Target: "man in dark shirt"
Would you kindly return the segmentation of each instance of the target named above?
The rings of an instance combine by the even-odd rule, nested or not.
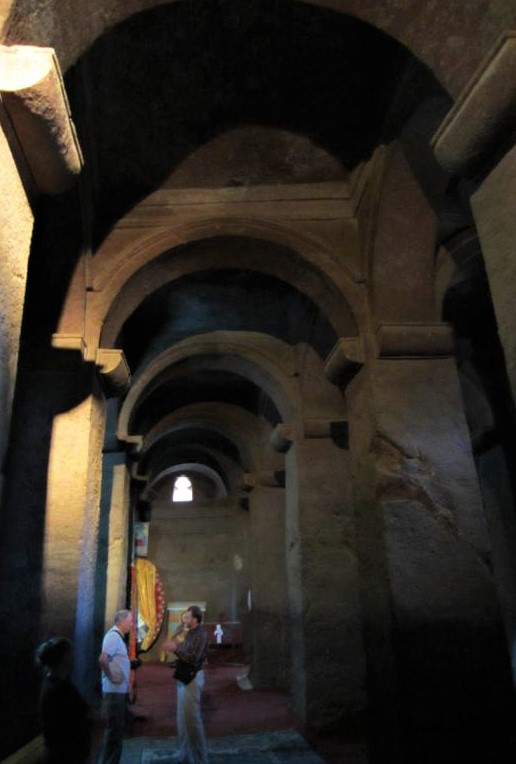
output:
[[[204,682],[204,672],[202,668],[206,654],[208,641],[206,632],[200,625],[202,621],[202,611],[197,605],[191,605],[184,614],[184,623],[186,630],[186,636],[183,642],[174,639],[163,645],[164,649],[175,652],[179,660],[195,668],[197,672],[193,680],[186,684],[177,680],[177,725],[179,744],[179,752],[173,761],[188,764],[208,764],[208,755],[207,746],[201,714],[201,695]]]

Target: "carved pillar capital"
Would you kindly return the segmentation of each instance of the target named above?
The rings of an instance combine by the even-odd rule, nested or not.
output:
[[[138,482],[147,483],[149,479],[148,474],[142,474],[138,471],[140,466],[138,462],[134,462],[131,466],[130,473],[132,479]]]
[[[347,421],[330,418],[310,418],[303,421],[303,431],[305,439],[320,439],[327,438],[332,440],[339,447],[347,449],[349,446],[349,430]]]
[[[116,349],[101,349],[97,350],[95,361],[100,373],[104,388],[108,397],[117,397],[122,395],[128,390],[131,380],[129,368],[122,350]]]
[[[360,337],[339,338],[339,339],[327,358],[325,365],[325,373],[327,378],[334,384],[347,384],[358,371],[363,364],[365,359],[363,345]]]
[[[293,429],[291,425],[286,423],[279,423],[273,430],[270,437],[270,443],[277,452],[284,453],[288,451],[294,440]]]

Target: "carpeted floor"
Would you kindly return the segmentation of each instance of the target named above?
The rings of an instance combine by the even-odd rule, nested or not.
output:
[[[310,740],[311,746],[307,742],[302,725],[291,709],[286,694],[274,689],[243,690],[237,682],[237,676],[246,674],[246,669],[233,653],[211,654],[205,672],[205,689],[203,693],[202,710],[210,751],[210,764],[282,764],[286,762],[305,764],[367,764],[364,747],[344,743],[338,740]],[[131,724],[128,738],[125,742],[122,764],[167,764],[176,749],[176,683],[171,669],[163,663],[145,663],[137,670],[137,701],[131,708]]]
[[[286,695],[276,690],[260,690],[246,691],[239,688],[236,676],[246,673],[246,668],[240,663],[210,657],[205,673],[205,686],[202,698],[202,711],[207,737],[213,737],[296,728],[300,728],[298,720],[292,712]],[[175,715],[176,711],[176,683],[171,669],[164,664],[146,663],[137,670],[137,702],[132,708],[132,735],[140,737],[167,737],[176,735]]]

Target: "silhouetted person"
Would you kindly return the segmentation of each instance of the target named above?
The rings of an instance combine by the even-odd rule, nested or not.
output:
[[[40,645],[36,652],[36,662],[45,672],[40,695],[39,707],[45,745],[45,756],[44,760],[46,764],[83,764],[88,758],[91,746],[90,731],[89,707],[69,678],[73,663],[73,646],[69,640],[62,638],[53,638]]]
[[[176,638],[165,644],[164,649],[171,650],[177,654],[178,661],[186,664],[197,672],[192,680],[186,684],[177,679],[177,726],[179,745],[179,753],[173,758],[174,762],[188,764],[207,764],[208,760],[207,746],[201,714],[201,695],[204,684],[204,672],[202,668],[207,650],[207,634],[200,626],[202,619],[202,610],[197,606],[193,605],[186,610],[184,616],[184,624],[187,629],[185,639],[181,644]]]
[[[130,662],[124,637],[130,631],[132,624],[132,615],[130,611],[124,609],[116,613],[113,626],[104,637],[99,662],[102,672],[103,710],[104,719],[106,724],[99,764],[118,764],[121,758],[124,734],[126,722],[130,672]]]

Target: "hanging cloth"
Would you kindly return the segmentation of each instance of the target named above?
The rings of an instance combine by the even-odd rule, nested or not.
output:
[[[144,558],[136,558],[135,564],[138,608],[139,614],[149,628],[139,648],[143,651],[147,650],[152,643],[156,628],[157,617],[156,610],[156,582],[157,574],[156,567],[148,560]]]

